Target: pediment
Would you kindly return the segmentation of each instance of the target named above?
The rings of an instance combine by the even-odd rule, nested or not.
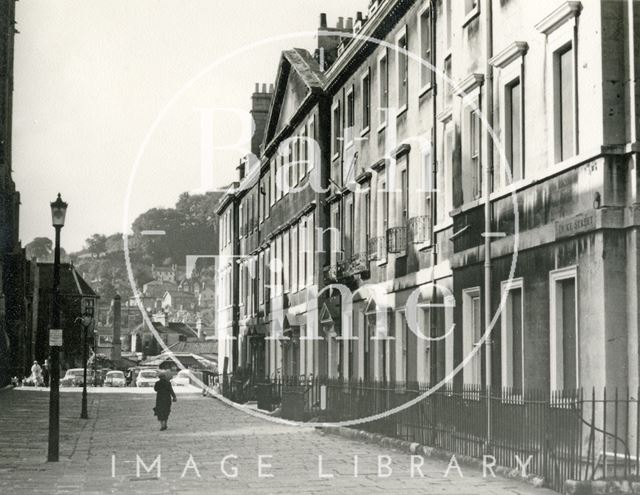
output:
[[[282,52],[275,87],[265,131],[264,144],[267,145],[286,128],[287,128],[308,99],[314,94],[321,92],[324,78],[317,62],[305,49],[293,49]]]

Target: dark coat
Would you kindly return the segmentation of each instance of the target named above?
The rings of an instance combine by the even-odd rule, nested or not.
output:
[[[156,405],[154,409],[154,414],[159,418],[157,419],[163,421],[168,419],[171,409],[171,405],[172,399],[177,399],[169,380],[162,378],[155,383],[154,388],[157,394],[156,397]]]

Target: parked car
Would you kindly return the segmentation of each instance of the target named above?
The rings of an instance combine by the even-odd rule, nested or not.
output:
[[[182,386],[189,385],[190,383],[190,371],[188,370],[180,370],[175,377],[174,376],[171,380],[172,385],[177,386]]]
[[[84,368],[74,368],[67,370],[64,377],[60,381],[60,386],[67,387],[78,387],[83,385]],[[93,384],[93,373],[91,370],[87,370],[87,385]]]
[[[159,370],[151,369],[144,369],[139,372],[136,381],[136,387],[153,387],[159,379],[159,375],[158,377]]]
[[[109,387],[125,387],[125,374],[121,371],[107,371],[104,381],[104,386]]]

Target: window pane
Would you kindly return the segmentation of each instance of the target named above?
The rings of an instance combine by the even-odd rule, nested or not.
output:
[[[370,123],[370,76],[366,75],[363,80],[362,87],[362,93],[363,115],[363,128],[369,127]]]
[[[379,86],[380,90],[379,99],[379,103],[380,123],[386,122],[386,118],[388,103],[388,69],[387,60],[386,56],[380,60],[379,67]]]
[[[517,181],[522,179],[522,165],[521,142],[521,84],[517,82],[508,88],[509,130],[509,156],[508,154],[511,170],[511,181]]]
[[[568,390],[577,388],[578,383],[576,374],[577,354],[576,329],[575,294],[575,278],[560,281],[562,298],[562,349],[563,361],[562,365],[563,377],[563,389]]]
[[[421,30],[420,34],[421,38],[421,56],[423,60],[420,60],[421,66],[421,83],[423,87],[430,82],[431,72],[428,66],[424,64],[425,61],[430,62],[431,52],[431,38],[430,19],[429,12],[422,15],[420,20],[421,24],[420,26]]]
[[[572,49],[570,48],[559,55],[560,81],[560,108],[561,130],[561,159],[563,160],[575,155],[573,138],[574,134],[574,116],[573,93],[573,56]]]
[[[512,373],[512,384],[514,388],[518,390],[522,388],[523,370],[522,339],[522,290],[519,288],[510,290],[511,320],[510,324],[511,328],[512,342],[512,348],[511,346],[513,368]]]
[[[408,99],[408,62],[406,53],[407,43],[406,35],[399,40],[397,53],[398,59],[398,107],[401,108],[407,104]]]

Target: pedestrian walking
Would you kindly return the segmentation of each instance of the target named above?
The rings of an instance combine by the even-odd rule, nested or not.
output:
[[[41,386],[43,381],[42,376],[42,369],[36,359],[33,364],[31,368],[31,378],[34,384],[34,386]]]
[[[154,388],[157,394],[156,397],[156,404],[154,408],[154,413],[157,417],[161,425],[160,430],[163,431],[167,429],[167,422],[171,409],[171,401],[176,402],[177,398],[167,374],[165,372],[161,372],[159,376],[159,380],[155,383]]]

